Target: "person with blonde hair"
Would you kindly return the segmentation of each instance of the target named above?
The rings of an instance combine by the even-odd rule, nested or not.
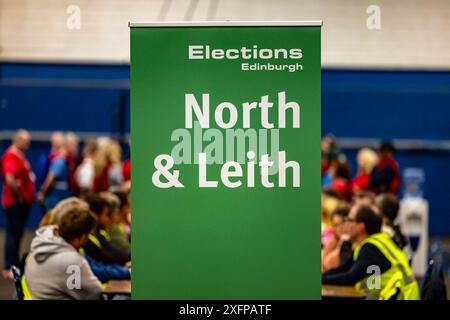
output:
[[[351,244],[349,245],[348,241],[348,237],[345,233],[345,222],[351,207],[345,204],[340,204],[333,212],[331,215],[331,219],[332,227],[334,232],[334,236],[325,244],[322,250],[322,272],[325,272],[331,269],[337,268],[339,266],[351,256]]]
[[[95,140],[89,140],[85,145],[83,152],[83,161],[78,167],[75,172],[75,180],[81,194],[93,191],[94,190],[95,170],[95,163],[97,155],[98,145]]]
[[[96,139],[98,147],[94,163],[94,170],[95,176],[93,186],[93,192],[100,192],[107,191],[109,187],[108,174],[109,169],[110,165],[109,156],[109,148],[110,138],[106,137],[100,137]]]
[[[67,158],[68,154],[67,141],[65,136],[57,151],[55,149],[55,155],[49,164],[49,170],[37,196],[38,201],[44,206],[44,210],[46,211],[52,208],[60,201],[74,195],[73,191],[71,187],[71,176],[68,159]]]
[[[90,210],[88,203],[83,200],[79,198],[75,197],[69,197],[59,202],[53,209],[48,211],[40,221],[39,228],[48,225],[53,225],[58,224],[61,219],[62,215],[66,212],[71,210],[71,208],[76,207],[82,207],[86,210]]]
[[[368,190],[370,183],[370,178],[372,170],[378,162],[378,157],[375,151],[369,148],[363,148],[358,151],[357,158],[358,168],[358,172],[355,178],[353,179],[352,184],[353,193],[356,194],[362,191]]]
[[[64,142],[64,133],[61,131],[54,131],[50,137],[50,150],[47,151],[40,155],[38,162],[37,169],[36,174],[37,172],[37,185],[39,186],[43,184],[48,174],[49,169],[51,161],[56,157],[61,147]],[[45,207],[44,210],[45,213]]]
[[[94,192],[102,192],[107,191],[112,186],[120,185],[123,183],[122,164],[122,154],[120,144],[108,137],[100,137],[97,139],[98,149],[94,165],[95,169]]]
[[[328,241],[334,237],[334,232],[332,226],[331,215],[333,212],[339,205],[341,201],[339,194],[337,191],[331,188],[326,188],[322,191],[321,212],[321,238],[322,246],[326,245]]]
[[[110,166],[108,172],[108,177],[109,187],[120,186],[124,181],[122,169],[122,149],[120,145],[117,141],[111,140],[109,144],[109,154],[108,152]]]

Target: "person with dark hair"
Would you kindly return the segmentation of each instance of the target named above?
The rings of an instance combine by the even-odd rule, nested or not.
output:
[[[350,165],[346,162],[339,162],[332,172],[333,180],[330,187],[334,189],[339,193],[340,197],[348,202],[350,202],[352,198],[352,187],[350,182],[351,174],[351,170]]]
[[[329,187],[327,187],[322,190],[322,192],[323,194],[328,197],[337,199],[338,200],[342,200],[342,198],[339,193],[336,189]]]
[[[370,191],[360,191],[355,194],[353,200],[355,204],[360,205],[373,205],[376,197],[374,193]]]
[[[383,222],[382,231],[391,237],[398,247],[402,249],[406,247],[408,243],[405,236],[402,233],[399,225],[395,223],[398,213],[400,207],[398,199],[393,195],[389,193],[383,193],[376,197],[375,203],[380,212],[382,216]]]
[[[101,283],[93,273],[86,259],[79,253],[79,249],[87,242],[89,233],[95,228],[96,220],[90,211],[84,206],[73,205],[67,208],[66,212],[62,215],[58,225],[45,226],[37,230],[36,235],[31,244],[31,249],[26,264],[24,277],[22,281],[33,300],[46,300],[53,299],[57,300],[78,299],[99,299],[102,291]]]
[[[102,196],[94,194],[90,194],[85,197],[85,201],[89,204],[91,210],[96,216],[98,221],[97,226],[93,232],[89,236],[89,240],[83,247],[87,255],[99,262],[107,264],[115,264],[126,265],[131,259],[130,252],[121,249],[114,245],[111,241],[108,231],[113,225],[113,214],[114,208],[105,196]]]
[[[92,271],[97,278],[103,283],[105,283],[111,280],[128,280],[131,276],[131,270],[127,267],[117,264],[105,264],[98,262],[85,253],[84,249],[82,247],[79,251],[87,260]],[[60,202],[50,211],[44,217],[41,221],[40,226],[51,225],[59,225],[63,215],[70,211],[72,207],[82,208],[87,211],[90,211],[89,205],[84,201],[75,197],[71,197]]]
[[[116,188],[114,192],[110,194],[110,198],[114,209],[113,216],[113,225],[108,231],[111,238],[111,242],[121,249],[128,252],[131,250],[130,235],[130,226],[128,220],[130,209],[129,198],[127,193],[120,189]]]
[[[420,299],[417,281],[415,280],[407,258],[403,251],[397,247],[390,237],[381,232],[382,221],[381,216],[376,213],[376,209],[371,206],[363,205],[355,205],[350,211],[345,228],[354,247],[353,254],[353,259],[349,259],[346,263],[335,269],[329,271],[323,274],[322,279],[322,284],[345,285],[353,285],[359,290],[365,291],[368,299],[378,299],[385,300],[396,299],[415,300]]]
[[[351,255],[351,244],[348,239],[347,235],[343,233],[344,229],[343,228],[347,217],[350,210],[350,206],[346,205],[340,205],[331,213],[331,220],[333,231],[333,236],[324,246],[322,250],[322,271],[326,271],[338,267],[341,263],[341,261],[346,261]],[[349,246],[350,250],[347,250]]]
[[[383,142],[380,147],[378,152],[379,160],[377,164],[373,169],[371,173],[370,180],[369,189],[378,194],[388,192],[397,195],[400,187],[400,170],[399,166],[394,157],[395,149],[392,143],[388,142]]]

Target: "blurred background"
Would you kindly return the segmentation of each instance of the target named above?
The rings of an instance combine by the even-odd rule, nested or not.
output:
[[[404,231],[408,236],[421,238],[414,251],[422,251],[415,273],[423,276],[427,256],[434,256],[442,261],[446,276],[450,271],[450,9],[449,0],[296,0],[69,0],[0,0],[0,154],[7,149],[16,130],[22,127],[31,133],[32,141],[27,157],[34,171],[38,170],[39,157],[50,149],[50,134],[56,130],[76,132],[82,143],[91,138],[107,135],[121,143],[123,161],[129,158],[130,110],[129,73],[129,21],[282,20],[322,20],[322,134],[333,144],[323,149],[326,159],[331,152],[351,169],[348,181],[358,174],[357,152],[363,147],[378,149],[381,141],[389,140],[396,149],[395,158],[400,167],[401,182],[398,194],[402,202]],[[27,222],[28,231],[22,244],[26,252],[32,234],[43,214],[36,203]],[[5,217],[0,207],[0,263],[3,263],[3,249]],[[0,299],[9,297],[12,286],[0,280]]]

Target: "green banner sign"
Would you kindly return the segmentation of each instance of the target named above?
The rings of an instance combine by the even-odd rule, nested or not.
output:
[[[320,299],[320,145],[321,125],[320,22],[278,23],[131,24],[131,46],[132,226],[132,294],[134,299]]]

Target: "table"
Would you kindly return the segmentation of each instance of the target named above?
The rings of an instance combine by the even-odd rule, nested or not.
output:
[[[358,291],[352,286],[322,285],[322,298],[334,298],[357,299],[365,299],[365,294]],[[103,293],[110,295],[118,294],[127,295],[131,295],[131,280],[112,280],[107,283],[105,289],[104,287]]]
[[[121,294],[122,295],[131,295],[131,281],[129,280],[111,280],[105,285],[107,286],[103,289],[103,293],[109,295]]]
[[[366,297],[365,294],[355,289],[355,287],[351,286],[347,286],[327,285],[322,285],[322,297],[325,299],[363,299]]]

